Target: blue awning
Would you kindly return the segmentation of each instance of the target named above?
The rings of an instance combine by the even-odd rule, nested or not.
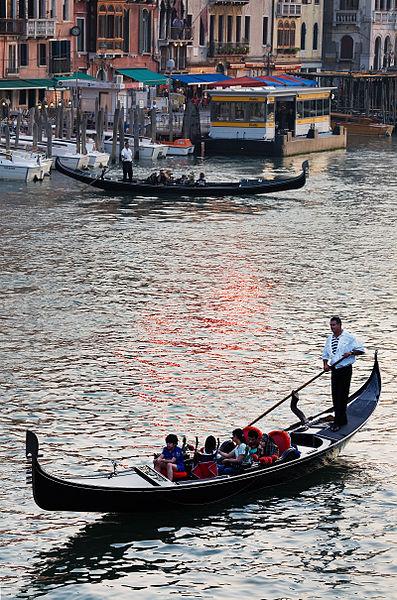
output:
[[[186,85],[209,85],[216,82],[231,79],[227,76],[219,73],[214,73],[210,74],[199,74],[177,75],[179,74],[172,75],[172,79]]]

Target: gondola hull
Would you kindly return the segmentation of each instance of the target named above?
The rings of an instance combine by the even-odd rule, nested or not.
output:
[[[100,176],[96,176],[80,170],[74,170],[66,167],[58,157],[56,163],[57,170],[63,174],[85,184],[90,187],[113,193],[124,193],[133,197],[137,196],[152,197],[195,197],[199,198],[233,196],[258,195],[302,188],[305,184],[308,174],[308,164],[306,160],[303,164],[301,173],[294,177],[282,178],[267,180],[263,179],[249,180],[243,180],[233,183],[209,183],[202,187],[195,185],[182,185],[175,183],[167,185],[154,185],[141,180],[136,180],[131,183]]]
[[[32,459],[32,482],[34,499],[41,508],[51,511],[111,512],[128,513],[152,510],[159,507],[163,509],[177,509],[184,506],[201,506],[223,501],[234,496],[278,485],[305,476],[318,469],[333,462],[350,439],[365,423],[375,409],[380,395],[381,383],[378,363],[376,359],[370,378],[361,389],[351,396],[348,408],[348,425],[333,433],[325,416],[332,410],[329,409],[310,419],[308,426],[297,424],[287,428],[293,441],[301,451],[301,457],[285,461],[276,461],[272,466],[251,468],[236,475],[197,480],[189,479],[178,482],[170,482],[160,475],[154,474],[150,467],[144,468],[137,467],[117,475],[85,477],[65,480],[46,473],[38,461],[38,439],[32,432],[27,432],[27,455]]]

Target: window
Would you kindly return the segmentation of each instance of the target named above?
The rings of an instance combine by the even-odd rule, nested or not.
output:
[[[123,41],[123,50],[125,53],[129,53],[130,37],[129,38],[130,28],[129,24],[130,22],[130,12],[127,8],[124,12],[123,17],[123,30],[124,34]]]
[[[71,69],[71,61],[70,44],[70,40],[61,40],[59,41],[54,41],[50,42],[51,53],[50,62],[50,71],[52,74],[63,73],[70,73]]]
[[[241,42],[241,16],[236,16],[236,38],[235,38],[237,43]]]
[[[19,65],[22,66],[28,66],[29,64],[28,49],[28,44],[26,43],[21,43],[19,46]]]
[[[8,48],[8,73],[17,73],[18,71],[17,58],[17,48],[16,44],[10,44]]]
[[[118,4],[100,4],[98,11],[98,45],[101,50],[122,50],[123,44],[123,19],[124,17],[122,5]],[[149,12],[146,10],[141,12],[140,18],[139,37],[139,42],[141,45],[142,25],[142,12]]]
[[[7,5],[6,0],[0,0],[0,18],[7,18]]]
[[[343,60],[352,60],[353,58],[353,38],[348,35],[344,35],[341,40],[340,51],[340,59]]]
[[[318,25],[316,22],[313,27],[313,50],[317,50],[318,48]]]
[[[233,30],[233,16],[229,15],[227,17],[227,41],[228,43],[232,42]]]
[[[79,27],[80,31],[79,35],[77,38],[77,51],[80,52],[85,52],[86,50],[86,41],[85,43],[86,38],[85,23],[85,18],[79,17],[77,17],[76,21],[76,25]]]
[[[219,15],[218,18],[218,42],[223,42],[224,38],[223,37],[224,23],[224,19],[223,15]]]
[[[27,103],[27,90],[20,90],[19,93],[19,104],[20,106],[28,104]]]
[[[45,43],[39,43],[38,46],[38,66],[46,66],[47,64],[47,47]]]
[[[63,0],[62,5],[62,17],[64,21],[69,21],[70,16],[69,15],[69,0]]]
[[[252,122],[260,122],[264,123],[265,119],[265,103],[263,102],[252,102],[254,103],[249,103],[249,121]]]
[[[199,38],[199,44],[200,46],[204,46],[205,44],[205,25],[202,15],[200,19]]]
[[[340,0],[340,10],[358,10],[359,6],[359,0]]]
[[[214,41],[215,23],[215,17],[214,15],[210,15],[209,32],[209,39],[210,43],[213,43]]]
[[[302,23],[301,28],[301,44],[300,46],[301,50],[305,50],[306,48],[306,24],[304,23]]]
[[[262,45],[265,46],[267,45],[268,41],[268,17],[263,17],[262,26]]]
[[[244,38],[245,42],[249,43],[250,39],[250,16],[245,16],[244,23]]]
[[[139,40],[139,53],[151,53],[151,13],[146,9],[142,9],[140,17]],[[121,38],[121,30],[119,34]]]
[[[277,30],[277,44],[278,48],[295,48],[295,38],[296,28],[295,21],[279,20]]]

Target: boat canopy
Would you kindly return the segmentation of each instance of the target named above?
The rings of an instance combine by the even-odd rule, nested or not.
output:
[[[209,73],[205,74],[175,74],[170,77],[175,81],[177,81],[186,85],[195,85],[200,86],[213,84],[219,82],[230,80],[231,78],[225,75],[218,73]]]

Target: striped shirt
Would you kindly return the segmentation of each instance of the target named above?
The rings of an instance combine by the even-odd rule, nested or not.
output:
[[[335,354],[336,351],[338,346],[339,338],[334,335],[332,335],[331,346],[332,350],[332,354]]]

